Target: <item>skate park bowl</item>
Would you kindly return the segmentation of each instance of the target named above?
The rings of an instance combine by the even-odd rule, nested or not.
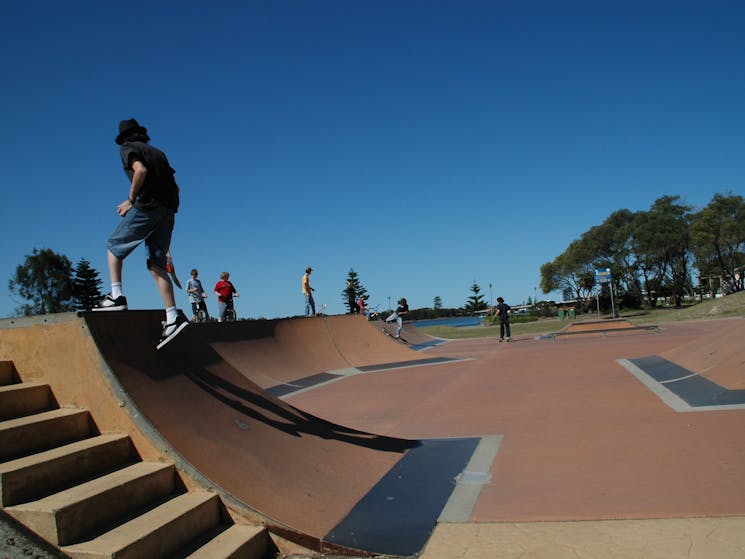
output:
[[[268,527],[270,531],[313,549],[408,556],[420,552],[452,494],[454,481],[466,468],[482,440],[478,437],[414,440],[381,436],[337,425],[297,409],[274,396],[376,370],[452,362],[447,358],[428,359],[374,330],[367,321],[354,317],[329,317],[297,320],[253,321],[191,325],[161,352],[153,349],[160,323],[162,312],[129,311],[125,313],[62,314],[51,319],[19,319],[3,323],[2,358],[12,362],[23,382],[49,382],[59,403],[90,409],[101,432],[124,431],[131,434],[140,456],[157,460],[167,456],[198,486],[207,487],[221,495],[228,506]]]
[[[535,338],[514,339],[520,343],[498,344],[495,339],[434,341],[413,330],[403,332],[415,343],[408,346],[381,333],[378,325],[354,315],[191,325],[162,351],[155,351],[163,311],[130,311],[121,313],[70,314],[0,321],[0,354],[8,386],[50,384],[60,411],[85,408],[96,423],[97,436],[127,433],[140,460],[174,464],[187,490],[219,496],[224,515],[239,523],[261,527],[279,550],[309,550],[336,555],[420,556],[426,559],[444,559],[462,555],[519,557],[518,552],[548,559],[564,552],[592,556],[667,558],[680,548],[695,549],[705,557],[734,557],[745,548],[745,457],[743,404],[745,319],[726,319],[662,325],[652,330],[620,328],[612,335],[567,335],[558,343]],[[51,495],[22,497],[3,507],[20,519],[30,518],[27,502],[52,499]],[[15,405],[0,395],[0,427],[19,421],[10,411]],[[71,557],[84,557],[83,544],[69,536],[73,543],[55,544]],[[0,478],[8,470],[0,458]]]

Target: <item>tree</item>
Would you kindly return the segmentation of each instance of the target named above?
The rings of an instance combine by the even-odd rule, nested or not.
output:
[[[691,227],[691,239],[700,275],[712,276],[717,275],[722,276],[730,291],[742,291],[745,287],[743,280],[743,273],[745,266],[745,201],[742,196],[717,193],[705,208],[693,216]]]
[[[481,289],[479,285],[474,281],[470,289],[473,294],[468,298],[467,303],[463,306],[465,312],[474,313],[488,309],[488,304],[483,300],[485,296],[480,293]]]
[[[595,286],[594,277],[594,266],[593,259],[585,243],[581,239],[573,242],[566,251],[551,262],[543,264],[540,269],[541,277],[541,289],[543,293],[559,290],[563,293],[571,292],[576,300],[584,302],[590,297]]]
[[[81,259],[78,263],[74,271],[74,275],[72,280],[73,286],[73,303],[75,308],[79,310],[91,310],[98,302],[102,297],[101,289],[102,283],[98,271],[91,267],[90,262],[85,259]]]
[[[680,306],[684,295],[690,285],[690,207],[678,204],[679,196],[664,196],[654,202],[649,211],[637,214],[633,226],[632,243],[650,306],[654,307],[659,297],[669,294],[673,296],[676,306]]]
[[[9,290],[13,293],[28,301],[16,309],[18,313],[25,316],[63,312],[74,309],[71,300],[73,295],[72,264],[66,256],[58,254],[50,249],[38,249],[34,248],[33,253],[26,256],[24,264],[17,267],[15,274],[9,281]]]
[[[351,281],[355,291],[355,295],[354,300],[357,301],[363,296],[366,300],[368,297],[368,293],[366,289],[362,285],[359,280],[358,274],[351,268],[350,269],[346,281]],[[342,292],[342,296],[345,304],[349,307],[349,299],[346,286]],[[349,312],[353,312],[353,310],[350,306]]]
[[[692,291],[691,270],[692,263],[690,221],[690,207],[679,203],[679,196],[664,196],[654,202],[649,211],[632,212],[622,209],[611,214],[601,225],[592,227],[569,245],[563,253],[541,267],[541,288],[544,293],[557,290],[567,293],[571,288],[576,298],[586,304],[598,291],[593,275],[596,268],[611,268],[614,292],[630,307],[640,306],[643,292],[650,306],[655,306],[659,297],[669,295],[674,297],[676,305],[680,305],[685,294]]]
[[[435,296],[433,302],[433,309],[436,310],[442,309],[443,305],[440,296]]]

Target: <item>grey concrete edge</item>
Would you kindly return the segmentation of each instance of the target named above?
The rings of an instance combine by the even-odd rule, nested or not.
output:
[[[483,436],[466,468],[455,480],[455,488],[438,518],[438,523],[464,523],[469,521],[473,509],[484,486],[491,482],[491,467],[501,445],[503,439],[502,435]]]

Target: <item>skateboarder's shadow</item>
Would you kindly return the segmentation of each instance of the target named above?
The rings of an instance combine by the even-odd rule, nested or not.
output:
[[[300,437],[304,434],[330,440],[335,440],[376,450],[401,453],[417,445],[417,442],[371,434],[337,425],[314,416],[267,395],[261,388],[247,380],[248,386],[239,386],[205,369],[190,372],[186,375],[199,387],[209,394],[248,418],[256,420],[292,436]]]

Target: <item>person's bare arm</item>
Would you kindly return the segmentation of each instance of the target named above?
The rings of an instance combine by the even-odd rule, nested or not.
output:
[[[132,207],[137,196],[144,182],[147,173],[147,169],[143,163],[139,161],[133,161],[132,168],[134,172],[131,183],[129,197],[117,207],[117,212],[120,216],[124,216]]]

